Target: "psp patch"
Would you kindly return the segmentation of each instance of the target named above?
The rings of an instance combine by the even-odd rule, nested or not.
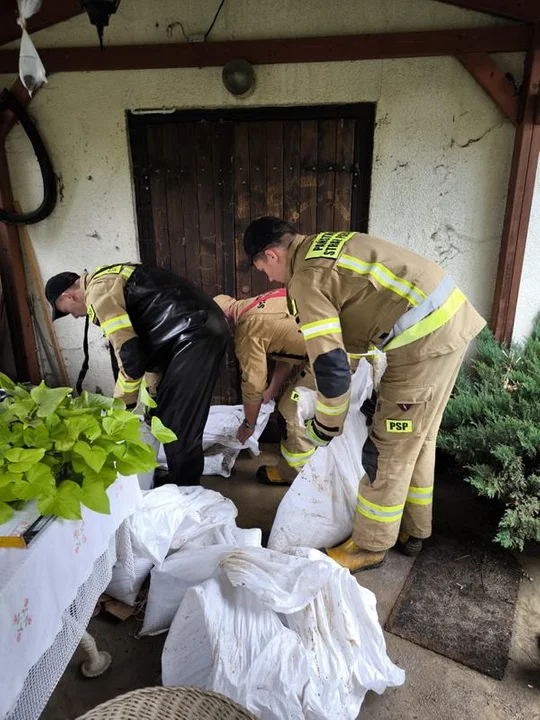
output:
[[[386,419],[386,428],[387,432],[398,433],[413,433],[413,420],[398,420]]]
[[[300,398],[300,397],[299,393],[295,390],[293,390],[291,394],[291,400],[295,402],[298,402]]]
[[[316,258],[324,258],[335,259],[338,257],[343,246],[349,239],[356,234],[353,232],[326,232],[317,234],[313,240],[309,249],[305,257],[306,260]]]

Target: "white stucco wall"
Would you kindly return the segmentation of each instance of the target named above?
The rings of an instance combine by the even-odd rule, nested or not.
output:
[[[138,256],[125,113],[132,108],[265,106],[376,101],[377,114],[369,230],[420,252],[442,263],[487,318],[490,314],[514,132],[513,127],[454,58],[425,59],[266,66],[257,68],[257,90],[248,100],[236,100],[223,89],[220,68],[53,75],[32,103],[31,110],[50,151],[55,169],[62,181],[61,200],[50,219],[29,228],[44,278],[64,269],[79,270]],[[226,2],[211,39],[320,35],[486,25],[502,21],[427,0],[342,0],[338,7],[323,0],[300,3],[290,0]],[[218,5],[212,0],[183,3],[181,15],[174,0],[168,0],[156,8],[143,0],[123,4],[105,34],[109,43],[179,41],[183,35],[177,24],[168,33],[167,24],[182,21],[187,34],[205,31]],[[15,197],[27,208],[39,200],[40,184],[32,156],[18,128],[9,135],[8,148]],[[95,44],[95,34],[84,16],[36,34],[38,46]],[[73,380],[80,364],[82,324],[68,317],[56,325]],[[111,379],[103,342],[94,330],[88,387],[110,388]],[[520,56],[498,56],[497,61],[519,79],[521,60]],[[525,327],[537,301],[519,298]],[[540,212],[536,209],[535,221],[540,228]]]

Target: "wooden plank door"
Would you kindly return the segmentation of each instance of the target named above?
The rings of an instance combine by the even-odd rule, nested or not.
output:
[[[224,292],[243,299],[264,292],[272,287],[265,275],[255,270],[245,259],[242,242],[244,232],[251,221],[263,215],[284,217],[306,235],[325,230],[367,230],[374,117],[374,106],[364,104],[343,107],[263,109],[222,112],[178,112],[171,116],[129,115],[130,138],[141,260],[166,267],[190,279],[211,296]],[[237,402],[238,382],[234,354],[230,347],[215,390],[214,402]]]

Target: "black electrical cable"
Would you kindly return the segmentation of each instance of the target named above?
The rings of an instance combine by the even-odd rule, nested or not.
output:
[[[213,20],[211,24],[206,32],[204,36],[204,40],[206,41],[217,20],[218,17],[225,2],[225,0],[221,0],[221,2],[217,10]]]
[[[17,120],[21,125],[30,141],[39,164],[43,182],[44,195],[42,203],[36,210],[26,213],[19,214],[0,209],[0,220],[8,224],[34,224],[48,217],[54,209],[57,201],[57,190],[56,179],[51,162],[44,144],[37,129],[31,119],[12,93],[5,88],[0,94],[0,114],[8,110],[12,112]]]

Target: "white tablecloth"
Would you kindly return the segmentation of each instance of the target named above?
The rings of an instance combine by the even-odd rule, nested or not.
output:
[[[112,537],[124,519],[138,508],[141,496],[137,477],[120,478],[108,490],[111,511],[109,515],[99,514],[83,507],[81,521],[56,520],[44,529],[27,549],[0,549],[0,718],[4,718],[15,704],[30,670],[51,646],[63,626],[63,614],[74,600],[80,587],[86,583],[94,570],[94,563],[108,551]],[[104,588],[96,588],[97,597]]]

